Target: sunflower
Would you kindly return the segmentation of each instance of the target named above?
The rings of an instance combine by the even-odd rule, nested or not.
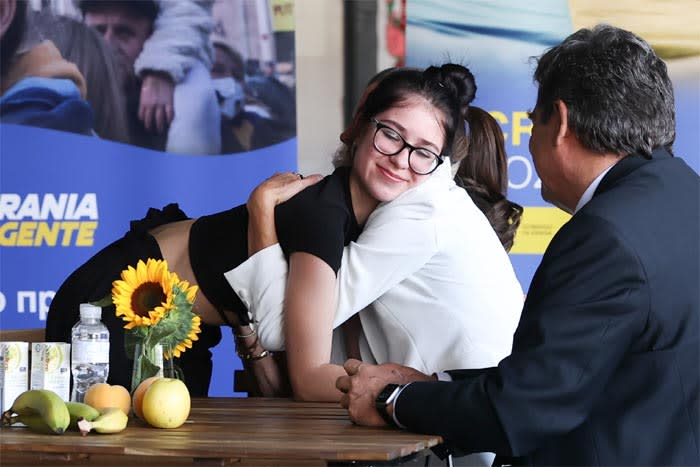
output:
[[[174,306],[166,313],[165,320],[176,322],[174,326],[174,332],[165,338],[164,342],[171,350],[165,352],[165,358],[178,357],[188,349],[192,347],[194,341],[199,339],[198,335],[201,331],[201,318],[192,312],[192,307],[198,290],[198,286],[192,286],[186,281],[181,281],[175,273],[172,273],[175,284],[175,289]]]
[[[189,348],[192,348],[193,342],[199,339],[197,334],[201,332],[200,326],[201,322],[200,316],[194,315],[191,320],[190,326],[186,336],[185,336],[177,343],[170,348],[173,350],[164,353],[165,358],[178,357]]]
[[[113,281],[112,300],[116,307],[116,314],[128,323],[123,328],[130,329],[137,327],[148,327],[157,324],[173,306],[173,288],[178,282],[177,276],[169,272],[167,262],[163,260],[155,260],[149,258],[145,264],[141,259],[135,268],[130,266],[121,273],[121,280]]]

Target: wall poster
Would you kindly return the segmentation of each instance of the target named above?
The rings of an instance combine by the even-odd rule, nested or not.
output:
[[[543,201],[540,195],[540,185],[528,148],[531,125],[526,113],[533,108],[536,98],[536,88],[531,77],[537,63],[534,59],[579,28],[606,23],[630,30],[647,40],[667,63],[675,92],[677,134],[674,150],[675,156],[684,158],[696,171],[700,170],[700,141],[696,133],[700,127],[700,37],[697,33],[700,12],[694,0],[672,0],[663,2],[630,0],[611,2],[603,0],[535,0],[528,2],[517,2],[506,0],[409,0],[407,6],[407,65],[422,67],[451,60],[468,66],[475,75],[478,89],[474,104],[490,112],[501,124],[506,140],[506,147],[509,158],[509,187],[508,198],[523,206],[525,210],[511,253],[511,259],[523,288],[527,290],[543,253],[552,237],[570,216]]]
[[[142,218],[150,206],[160,208],[175,201],[191,218],[219,211],[245,202],[252,187],[275,172],[297,169],[293,0],[207,0],[122,2],[144,9],[145,33],[139,37],[139,24],[132,24],[136,43],[114,36],[110,25],[99,21],[107,2],[85,2],[77,0],[31,0],[23,48],[28,51],[50,39],[65,59],[75,64],[85,80],[84,98],[57,90],[61,99],[50,115],[28,116],[3,112],[0,122],[0,320],[2,329],[43,328],[51,298],[64,279],[77,267],[129,229],[129,221]],[[233,393],[233,371],[241,366],[234,350],[231,332],[224,328],[222,341],[214,350],[214,370],[209,395],[230,397]],[[159,106],[157,89],[169,89],[175,117],[169,123],[167,106]],[[10,105],[4,88],[1,103]],[[21,93],[12,104],[22,107]]]

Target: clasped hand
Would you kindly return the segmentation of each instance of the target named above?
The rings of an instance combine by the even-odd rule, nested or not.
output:
[[[344,393],[340,402],[341,406],[347,409],[351,420],[358,425],[373,426],[386,426],[385,421],[376,410],[375,401],[379,394],[387,384],[406,384],[417,381],[435,381],[435,376],[425,374],[412,368],[393,363],[387,363],[379,365],[368,364],[355,359],[348,359],[343,366],[348,376],[340,376],[336,382],[336,388]]]

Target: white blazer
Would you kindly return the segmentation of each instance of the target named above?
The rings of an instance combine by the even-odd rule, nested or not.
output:
[[[404,193],[391,202],[380,204],[369,217],[359,238],[345,248],[337,280],[337,309],[334,324],[335,328],[359,311],[363,332],[359,345],[363,360],[376,363],[394,362],[415,368],[428,374],[449,369],[494,366],[511,351],[512,339],[523,304],[523,293],[507,254],[484,215],[473,203],[465,190],[454,184],[448,160],[426,182]],[[281,249],[277,243],[257,253],[239,267],[225,273],[225,277],[248,308],[262,344],[266,349],[277,350],[284,348],[283,311],[287,264]],[[345,356],[341,339],[335,333],[332,362],[343,363]]]

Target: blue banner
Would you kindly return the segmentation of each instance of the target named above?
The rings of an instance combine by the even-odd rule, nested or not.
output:
[[[0,304],[2,329],[43,327],[47,310],[54,292],[71,272],[102,248],[123,235],[128,229],[130,220],[142,218],[149,207],[161,207],[175,200],[191,218],[219,211],[245,202],[249,193],[255,185],[276,171],[291,171],[296,169],[296,138],[255,151],[224,156],[199,157],[175,155],[69,133],[23,126],[0,124],[1,169],[0,174]],[[215,369],[210,395],[231,395],[233,370],[239,367],[229,333],[225,332],[223,341],[215,350]]]
[[[569,216],[544,202],[540,195],[540,181],[535,171],[528,148],[531,125],[526,113],[535,105],[536,89],[532,76],[536,63],[536,58],[580,27],[589,27],[601,22],[607,22],[633,31],[649,41],[667,62],[674,85],[676,107],[677,137],[674,147],[676,155],[685,159],[697,171],[700,166],[700,143],[698,139],[700,90],[696,79],[700,71],[697,34],[693,42],[690,32],[697,26],[682,27],[674,26],[682,17],[672,1],[657,5],[653,2],[635,2],[633,11],[623,11],[614,3],[557,0],[535,0],[528,2],[514,2],[507,0],[464,0],[459,2],[448,0],[412,0],[407,3],[407,65],[422,67],[452,61],[468,66],[476,78],[478,89],[474,104],[490,112],[500,123],[506,139],[506,147],[509,158],[509,198],[526,208],[511,253],[511,258],[522,286],[526,290],[551,238]],[[645,20],[654,9],[654,32]],[[677,40],[682,46],[673,47],[673,40]],[[664,42],[664,34],[672,43]],[[689,51],[686,44],[695,44]]]

